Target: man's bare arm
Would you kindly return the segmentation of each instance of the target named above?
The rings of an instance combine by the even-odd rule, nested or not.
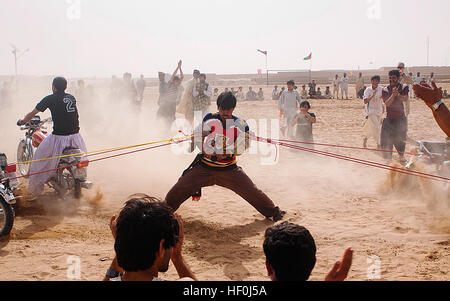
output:
[[[37,114],[40,112],[39,110],[35,109],[34,110],[25,116],[24,119],[18,121],[17,124],[19,126],[25,125],[27,123]]]

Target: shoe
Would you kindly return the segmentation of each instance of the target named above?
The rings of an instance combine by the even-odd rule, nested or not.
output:
[[[277,206],[276,209],[276,211],[272,217],[273,221],[276,222],[281,221],[286,213],[286,211],[284,211],[280,210]]]

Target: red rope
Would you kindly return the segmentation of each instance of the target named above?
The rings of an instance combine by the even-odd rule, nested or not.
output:
[[[396,152],[391,150],[374,149],[371,149],[358,147],[344,146],[328,144],[315,143],[298,141],[290,140],[277,140],[281,142],[296,143],[310,145],[324,146],[331,147],[342,148],[359,150],[374,151],[392,153]],[[415,155],[413,153],[407,152],[400,153],[401,154]]]
[[[450,178],[442,177],[430,174],[423,173],[406,169],[396,167],[388,165],[370,161],[359,159],[337,154],[312,149],[280,142],[275,140],[258,137],[258,141],[260,141],[272,144],[277,144],[286,147],[296,149],[313,153],[320,155],[331,157],[343,160],[361,164],[369,166],[387,170],[415,176],[431,180],[442,181],[450,181]]]
[[[172,140],[171,143],[165,143],[161,145],[151,147],[133,151],[106,157],[93,160],[90,161],[90,163],[96,162],[108,159],[122,156],[135,153],[144,151],[158,148],[171,145],[172,143],[177,144],[190,140],[188,139],[183,139],[185,140],[180,140],[176,141]],[[28,175],[11,178],[10,177],[9,180],[14,180],[31,176],[50,172],[56,171],[60,169],[63,169],[72,167],[78,165],[78,163],[72,165],[64,166],[49,170],[33,173]],[[106,151],[102,153],[94,154],[91,155],[97,155],[116,151],[118,150],[113,150],[111,151]],[[3,179],[1,182],[4,182],[8,180],[8,179]]]

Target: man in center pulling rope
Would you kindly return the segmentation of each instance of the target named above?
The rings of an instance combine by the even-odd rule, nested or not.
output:
[[[230,189],[243,198],[264,216],[271,219],[275,222],[282,220],[286,212],[280,210],[266,194],[260,190],[237,164],[236,157],[242,155],[250,145],[250,140],[255,137],[250,131],[248,124],[243,120],[233,115],[237,102],[236,97],[229,91],[220,95],[217,100],[218,113],[206,115],[201,126],[195,130],[192,145],[192,152],[197,145],[202,151],[192,164],[166,196],[165,201],[175,212],[191,196],[201,196],[201,188],[216,185]]]

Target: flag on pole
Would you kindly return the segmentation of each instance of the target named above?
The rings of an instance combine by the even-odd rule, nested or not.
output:
[[[263,51],[258,49],[257,51],[267,56],[268,52],[267,51]]]
[[[310,53],[309,56],[305,57],[303,60],[307,61],[312,59],[312,53]]]
[[[262,69],[258,69],[258,71],[257,69],[258,75],[262,75]]]

